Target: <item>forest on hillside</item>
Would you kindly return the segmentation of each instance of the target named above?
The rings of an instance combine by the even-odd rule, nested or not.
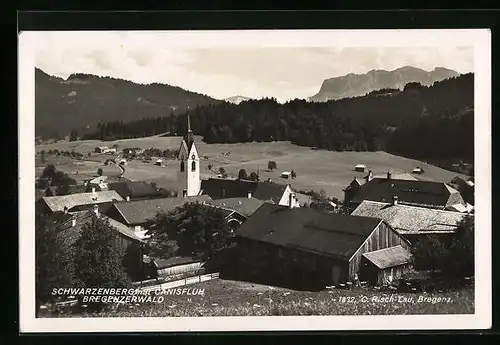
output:
[[[246,101],[237,105],[225,102],[196,108],[175,116],[142,119],[130,122],[117,121],[99,124],[96,131],[86,134],[82,139],[94,139],[111,140],[140,137],[165,133],[172,135],[185,134],[187,127],[186,114],[190,115],[192,128],[195,134],[203,136],[205,143],[265,142],[287,140],[299,145],[337,151],[375,151],[382,150],[404,156],[431,161],[445,158],[450,159],[473,160],[474,153],[474,75],[470,73],[438,82],[430,86],[423,86],[418,83],[408,83],[403,90],[388,89],[370,93],[364,96],[319,103],[296,100],[281,104],[272,98]]]

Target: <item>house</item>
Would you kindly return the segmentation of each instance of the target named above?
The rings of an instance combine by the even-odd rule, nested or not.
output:
[[[374,217],[382,219],[388,223],[392,228],[411,243],[413,244],[420,238],[431,235],[449,236],[455,232],[458,223],[466,217],[466,213],[448,211],[400,204],[397,199],[390,203],[384,203],[365,200],[350,214],[353,216]]]
[[[270,280],[277,284],[282,283],[296,285],[304,282],[313,283],[322,286],[352,281],[357,277],[362,280],[372,277],[363,276],[366,272],[361,269],[363,254],[400,245],[406,251],[410,251],[410,244],[405,240],[383,220],[369,217],[359,217],[327,213],[309,208],[291,208],[265,202],[236,232],[236,238],[238,256],[235,262],[238,272],[251,279]],[[391,268],[397,272],[401,265],[398,261]]]
[[[56,222],[55,227],[64,244],[64,248],[67,250],[76,242],[81,235],[85,225],[91,223],[93,219],[98,218],[109,222],[109,223],[116,231],[113,244],[125,255],[127,252],[137,254],[137,260],[132,259],[127,263],[133,266],[127,267],[137,272],[141,269],[141,248],[145,246],[145,242],[137,236],[126,226],[102,214],[96,204],[92,209],[87,210],[70,214],[66,214],[60,217],[58,222]]]
[[[163,162],[163,160],[161,159],[157,159],[155,163],[155,165],[160,166],[162,166]]]
[[[365,172],[367,168],[368,167],[364,164],[357,164],[354,169],[356,171],[361,172]]]
[[[467,208],[467,205],[458,191],[444,183],[428,181],[418,181],[393,179],[390,171],[385,178],[374,178],[363,184],[356,190],[352,191],[348,194],[349,198],[344,201],[349,203],[353,206],[357,206],[366,200],[390,203],[395,195],[398,197],[399,203],[413,206],[434,208],[439,209],[450,209],[455,205],[461,205]]]
[[[148,229],[156,215],[160,212],[169,212],[173,210],[177,207],[182,206],[189,202],[199,202],[201,203],[211,201],[210,197],[206,195],[202,195],[200,196],[180,198],[171,198],[149,199],[114,203],[106,213],[107,216],[127,226],[135,232],[140,232]]]
[[[265,182],[244,180],[218,179],[209,178],[211,179],[201,181],[201,193],[209,195],[213,200],[233,198],[254,198],[263,201],[274,203],[285,206],[289,205],[291,196],[292,204],[295,208],[300,206],[299,201],[295,198],[295,193],[289,184],[282,184],[271,182]]]
[[[291,177],[291,172],[285,171],[286,172],[282,172],[280,176],[283,178],[288,179]]]
[[[123,201],[123,198],[119,194],[114,191],[100,191],[98,192],[82,193],[58,196],[43,197],[40,201],[45,214],[52,214],[58,212],[64,212],[77,206],[80,206],[84,208],[90,208],[94,205],[107,202]]]
[[[136,200],[152,198],[160,198],[163,194],[159,190],[149,183],[142,181],[129,181],[110,183],[108,185],[108,189],[116,191],[122,198],[129,201],[132,200]]]

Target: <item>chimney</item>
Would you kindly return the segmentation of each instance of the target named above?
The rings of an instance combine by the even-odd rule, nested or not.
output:
[[[68,207],[66,206],[64,206],[64,214],[67,214],[68,212]]]
[[[98,205],[94,205],[93,207],[93,211],[98,218],[99,216],[99,210]]]
[[[292,209],[293,207],[293,194],[289,194],[289,209]]]
[[[130,196],[127,196],[126,199],[126,201],[130,201]]]
[[[252,198],[252,193],[249,191],[247,194],[247,198],[250,199]]]
[[[398,196],[393,196],[392,201],[392,205],[398,205]]]
[[[76,220],[74,217],[72,220],[72,226],[73,228],[76,224]]]
[[[95,194],[96,190],[95,191],[95,187],[92,187],[92,193]]]
[[[390,180],[391,178],[391,173],[389,170],[387,173],[387,179]]]
[[[366,182],[368,182],[372,180],[373,178],[373,174],[371,170],[368,172],[368,174],[366,178]]]

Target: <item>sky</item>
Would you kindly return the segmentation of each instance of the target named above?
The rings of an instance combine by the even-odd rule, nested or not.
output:
[[[455,70],[460,73],[472,72],[474,68],[474,52],[472,47],[460,45],[456,39],[452,42],[418,47],[410,39],[407,44],[369,45],[365,40],[359,44],[345,40],[341,44],[320,42],[316,39],[291,40],[292,44],[283,44],[283,40],[265,41],[269,37],[279,37],[272,33],[248,36],[220,34],[184,36],[180,33],[144,32],[41,32],[36,36],[35,65],[50,75],[66,78],[73,73],[85,73],[124,79],[139,83],[165,83],[220,99],[239,95],[253,98],[274,97],[281,102],[296,98],[307,98],[317,93],[325,79],[352,73],[365,73],[373,69],[392,70],[407,65],[429,70],[439,66]]]

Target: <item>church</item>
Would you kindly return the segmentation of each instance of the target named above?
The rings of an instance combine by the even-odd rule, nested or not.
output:
[[[204,194],[210,196],[212,200],[238,198],[253,198],[285,206],[299,207],[300,203],[297,199],[295,193],[289,184],[283,184],[267,182],[262,182],[234,179],[236,180],[228,179],[210,178],[205,180],[201,180],[200,175],[200,157],[194,139],[194,134],[192,130],[189,115],[187,115],[187,133],[183,138],[180,147],[178,157],[180,165],[177,175],[177,193],[178,197],[189,197],[198,196]]]
[[[189,114],[187,117],[187,133],[186,137],[183,137],[179,151],[178,159],[180,160],[180,167],[177,178],[178,186],[178,196],[188,197],[191,196],[196,196],[201,194],[200,163],[200,159],[194,140],[194,136],[191,127]]]

